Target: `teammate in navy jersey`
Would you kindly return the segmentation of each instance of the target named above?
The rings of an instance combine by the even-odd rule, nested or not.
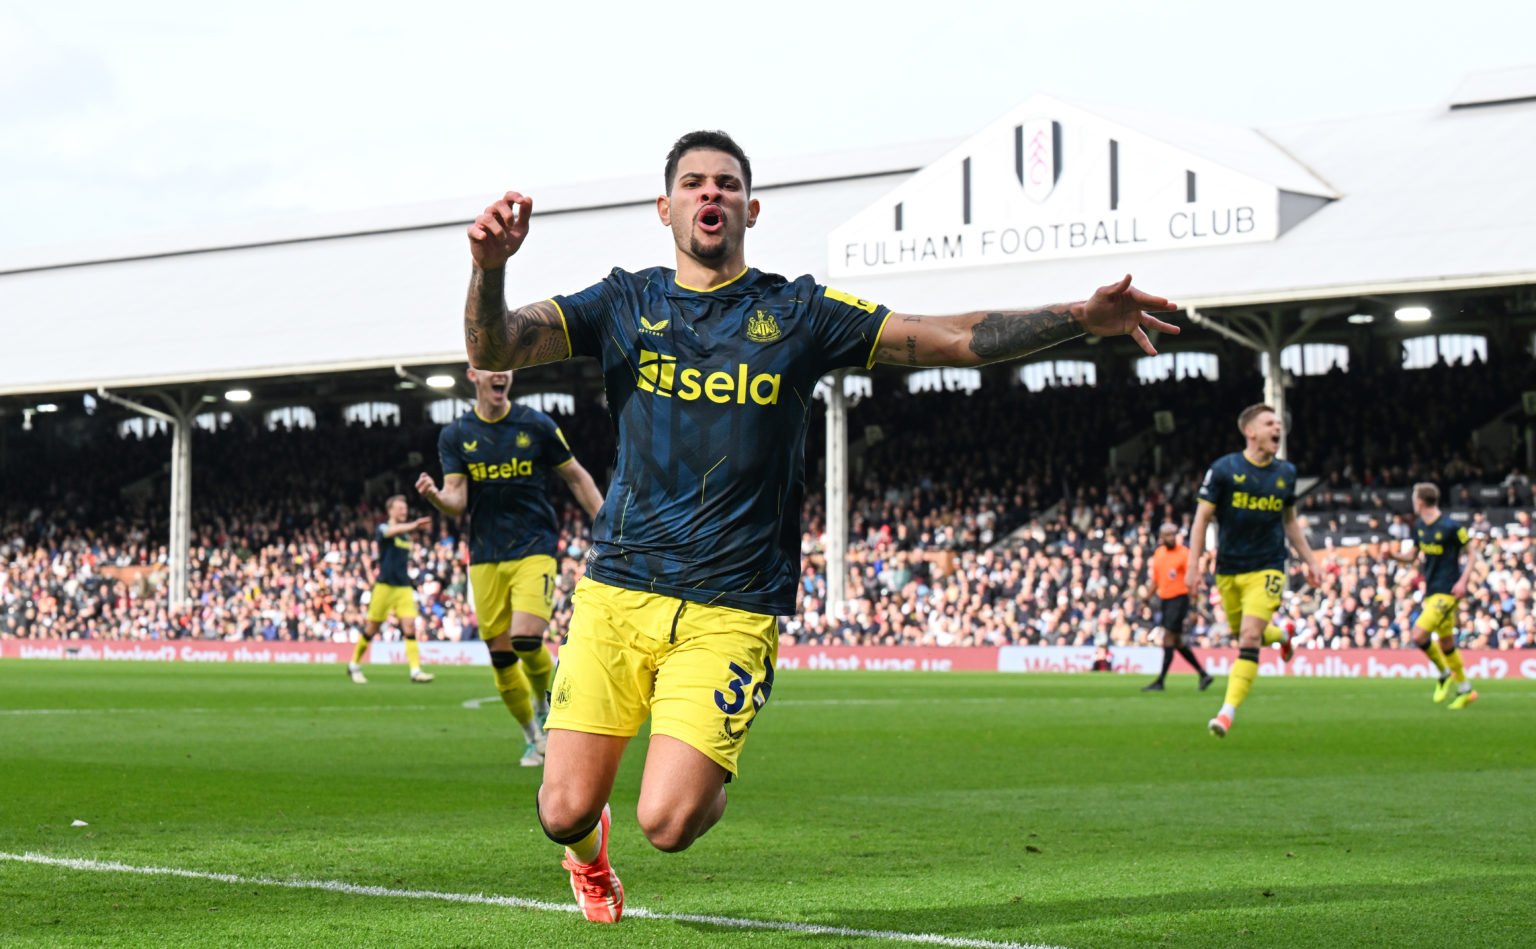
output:
[[[508,399],[513,373],[470,370],[467,375],[477,391],[475,405],[441,430],[438,447],[445,480],[440,488],[426,472],[420,475],[415,488],[430,503],[447,516],[469,515],[470,588],[481,636],[489,647],[494,680],[504,704],[522,728],[526,742],[520,763],[528,768],[542,765],[546,739],[541,727],[553,664],[543,637],[552,613],[558,569],[556,560],[559,526],[547,494],[550,474],[561,477],[588,515],[594,517],[603,500],[591,476],[576,459],[558,426],[548,415]]]
[[[374,532],[378,567],[376,581],[371,592],[365,629],[355,645],[352,660],[348,666],[348,675],[355,684],[368,684],[361,663],[373,639],[379,635],[383,625],[393,615],[401,624],[409,671],[409,680],[414,683],[431,683],[435,677],[421,669],[419,639],[425,628],[417,605],[414,582],[409,572],[412,543],[409,534],[432,527],[430,516],[411,520],[404,495],[395,495],[386,500],[387,521],[376,526]]]
[[[1467,680],[1462,658],[1457,648],[1455,628],[1459,604],[1466,594],[1474,572],[1480,540],[1470,536],[1466,526],[1440,508],[1440,491],[1434,483],[1420,483],[1413,486],[1412,505],[1416,518],[1413,549],[1408,552],[1386,550],[1386,556],[1410,565],[1422,556],[1422,574],[1425,586],[1421,610],[1414,627],[1415,643],[1438,669],[1438,683],[1431,696],[1436,703],[1444,701],[1454,690],[1456,695],[1448,707],[1454,710],[1462,710],[1479,696]]]
[[[684,850],[721,818],[746,732],[770,698],[777,647],[776,615],[793,611],[805,436],[815,382],[828,370],[883,362],[909,366],[971,366],[1020,357],[1080,335],[1131,335],[1150,354],[1146,330],[1179,331],[1143,311],[1176,309],[1171,303],[1133,288],[1129,275],[1078,303],[943,316],[906,315],[803,277],[791,279],[747,267],[743,241],[762,209],[751,193],[751,164],[739,146],[723,132],[693,132],[677,140],[667,157],[657,217],[672,231],[677,269],[616,270],[582,292],[507,309],[504,267],[528,236],[533,200],[513,191],[487,208],[468,229],[473,267],[463,327],[471,365],[498,372],[582,355],[599,360],[619,441],[616,471],[594,528],[594,546],[555,677],[539,817],[548,837],[565,847],[572,888],[588,920],[614,922],[622,912],[623,892],[607,856],[610,793],[624,749],[649,715],[652,731],[636,812],[647,839],[661,851]]]
[[[1257,404],[1243,409],[1236,422],[1245,439],[1245,450],[1220,457],[1209,467],[1200,487],[1189,548],[1191,599],[1201,601],[1206,579],[1201,563],[1208,526],[1214,518],[1219,526],[1215,573],[1228,627],[1239,646],[1239,656],[1231,668],[1223,706],[1207,725],[1212,735],[1223,739],[1230,731],[1237,710],[1245,700],[1258,676],[1260,648],[1279,643],[1283,661],[1290,661],[1294,649],[1289,632],[1271,623],[1284,595],[1287,540],[1302,560],[1307,581],[1316,587],[1321,571],[1296,514],[1297,468],[1277,456],[1284,423],[1269,405]]]

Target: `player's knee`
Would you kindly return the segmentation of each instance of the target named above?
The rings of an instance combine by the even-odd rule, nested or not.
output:
[[[674,853],[687,849],[699,837],[698,820],[693,814],[642,805],[637,812],[638,821],[644,834],[653,847],[663,852]]]
[[[543,636],[514,636],[511,640],[512,649],[517,653],[531,653],[536,652],[544,646]]]
[[[547,837],[556,843],[567,844],[580,840],[588,834],[601,818],[604,802],[588,800],[584,796],[569,789],[547,784],[540,787],[537,797],[537,812],[540,823]]]
[[[518,663],[519,659],[518,655],[514,652],[508,651],[491,651],[490,656],[491,665],[498,670],[510,668]]]

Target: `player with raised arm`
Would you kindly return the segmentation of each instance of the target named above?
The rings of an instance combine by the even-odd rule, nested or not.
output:
[[[547,414],[511,402],[508,396],[513,373],[469,370],[468,376],[476,390],[475,405],[441,430],[438,447],[445,480],[440,488],[426,472],[416,482],[417,491],[439,511],[454,518],[469,513],[470,589],[482,640],[487,643],[498,693],[523,730],[526,742],[520,763],[528,768],[542,765],[545,739],[541,724],[553,663],[543,638],[551,616],[558,569],[556,560],[559,526],[546,489],[549,472],[559,474],[588,515],[595,517],[603,499],[590,475],[574,456],[558,426]]]
[[[409,533],[431,527],[431,517],[410,520],[406,499],[403,495],[394,495],[385,502],[387,521],[376,526],[374,534],[377,547],[377,577],[371,592],[365,630],[355,646],[353,658],[348,667],[348,675],[356,685],[368,683],[360,665],[373,638],[378,635],[383,624],[393,614],[401,624],[408,663],[410,681],[414,683],[430,683],[434,677],[420,668],[420,654],[418,638],[424,626],[415,599],[415,589],[409,573],[409,563],[412,546]]]
[[[1277,458],[1283,423],[1271,407],[1260,404],[1244,408],[1237,421],[1246,443],[1243,452],[1225,455],[1212,464],[1202,482],[1190,540],[1191,596],[1199,603],[1206,582],[1200,563],[1204,552],[1207,529],[1213,517],[1219,524],[1216,564],[1217,583],[1230,629],[1238,642],[1239,657],[1231,669],[1224,704],[1207,725],[1214,736],[1223,737],[1230,731],[1236,710],[1246,698],[1258,674],[1259,653],[1261,646],[1280,642],[1283,660],[1290,661],[1293,650],[1289,634],[1270,624],[1286,585],[1285,568],[1287,539],[1304,564],[1307,581],[1315,586],[1319,581],[1318,564],[1295,513],[1296,469],[1290,462]]]
[[[1149,586],[1160,603],[1161,625],[1164,633],[1162,666],[1158,677],[1141,690],[1147,692],[1162,691],[1175,654],[1181,655],[1198,674],[1198,690],[1205,691],[1214,680],[1201,665],[1197,656],[1182,639],[1190,605],[1188,577],[1189,549],[1179,541],[1177,524],[1163,523],[1159,531],[1159,543],[1148,563]]]
[[[1435,703],[1443,702],[1455,687],[1456,697],[1448,707],[1453,710],[1462,710],[1479,697],[1466,678],[1463,661],[1456,644],[1455,624],[1459,602],[1466,596],[1475,565],[1480,540],[1469,536],[1467,529],[1444,512],[1439,506],[1440,494],[1438,487],[1431,483],[1420,483],[1413,486],[1411,503],[1418,522],[1414,526],[1414,550],[1405,552],[1385,550],[1386,556],[1408,565],[1423,557],[1424,599],[1414,629],[1414,641],[1438,670],[1438,681],[1432,697]],[[1460,564],[1463,553],[1467,556],[1465,568]]]
[[[618,436],[617,469],[594,529],[594,544],[554,681],[544,779],[537,802],[545,834],[563,847],[574,893],[588,920],[614,923],[622,912],[623,890],[608,860],[609,796],[625,748],[649,715],[651,731],[637,809],[639,824],[652,845],[666,852],[686,849],[721,818],[747,731],[770,698],[778,641],[775,617],[794,611],[805,432],[817,379],[833,369],[887,362],[912,366],[981,364],[1020,357],[1083,334],[1130,336],[1152,353],[1146,330],[1178,331],[1142,311],[1175,309],[1167,301],[1132,288],[1129,275],[1078,303],[943,316],[898,315],[883,306],[818,284],[809,276],[790,279],[748,267],[743,241],[762,210],[751,192],[751,164],[739,146],[723,132],[694,132],[680,138],[668,154],[656,213],[675,243],[676,269],[619,270],[582,292],[507,309],[504,266],[530,233],[532,199],[512,191],[486,209],[468,229],[473,266],[463,325],[471,365],[501,371],[581,355],[599,360]]]

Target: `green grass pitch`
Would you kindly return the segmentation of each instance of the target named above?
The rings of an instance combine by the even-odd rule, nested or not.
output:
[[[1482,700],[1459,714],[1431,705],[1424,680],[1261,680],[1225,742],[1205,733],[1223,684],[1199,695],[1190,676],[1174,677],[1166,694],[1142,695],[1126,676],[784,672],[750,740],[725,821],[684,855],[663,855],[647,847],[633,820],[641,754],[628,759],[615,793],[613,855],[632,908],[1053,947],[1530,946],[1536,923],[1536,682],[1481,683]],[[515,766],[522,743],[499,701],[466,708],[465,701],[494,695],[487,669],[440,669],[435,685],[409,686],[400,667],[371,668],[372,685],[354,687],[337,668],[22,661],[0,666],[0,852],[93,861],[73,867],[0,859],[0,944],[208,946],[902,946],[894,937],[740,929],[668,918],[633,918],[602,928],[560,911],[275,886],[268,881],[318,880],[405,890],[571,902],[557,850],[538,832],[532,802],[540,772]],[[100,870],[105,862],[232,875],[222,879],[151,876]]]

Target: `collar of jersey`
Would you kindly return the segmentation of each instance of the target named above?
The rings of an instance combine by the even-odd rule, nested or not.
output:
[[[1268,463],[1262,464],[1255,461],[1246,454],[1246,450],[1240,452],[1241,457],[1251,465],[1257,468],[1267,468],[1275,462],[1276,458],[1272,457]]]
[[[494,424],[503,420],[511,413],[513,404],[509,401],[506,411],[502,415],[492,419],[487,418],[481,415],[478,410],[478,405],[472,405],[472,411],[478,420],[490,424]]]
[[[674,271],[673,283],[676,288],[694,293],[712,293],[723,289],[737,283],[750,272],[751,267],[745,267],[740,273],[726,281],[708,288],[699,288],[683,284],[678,280],[676,272]]]

